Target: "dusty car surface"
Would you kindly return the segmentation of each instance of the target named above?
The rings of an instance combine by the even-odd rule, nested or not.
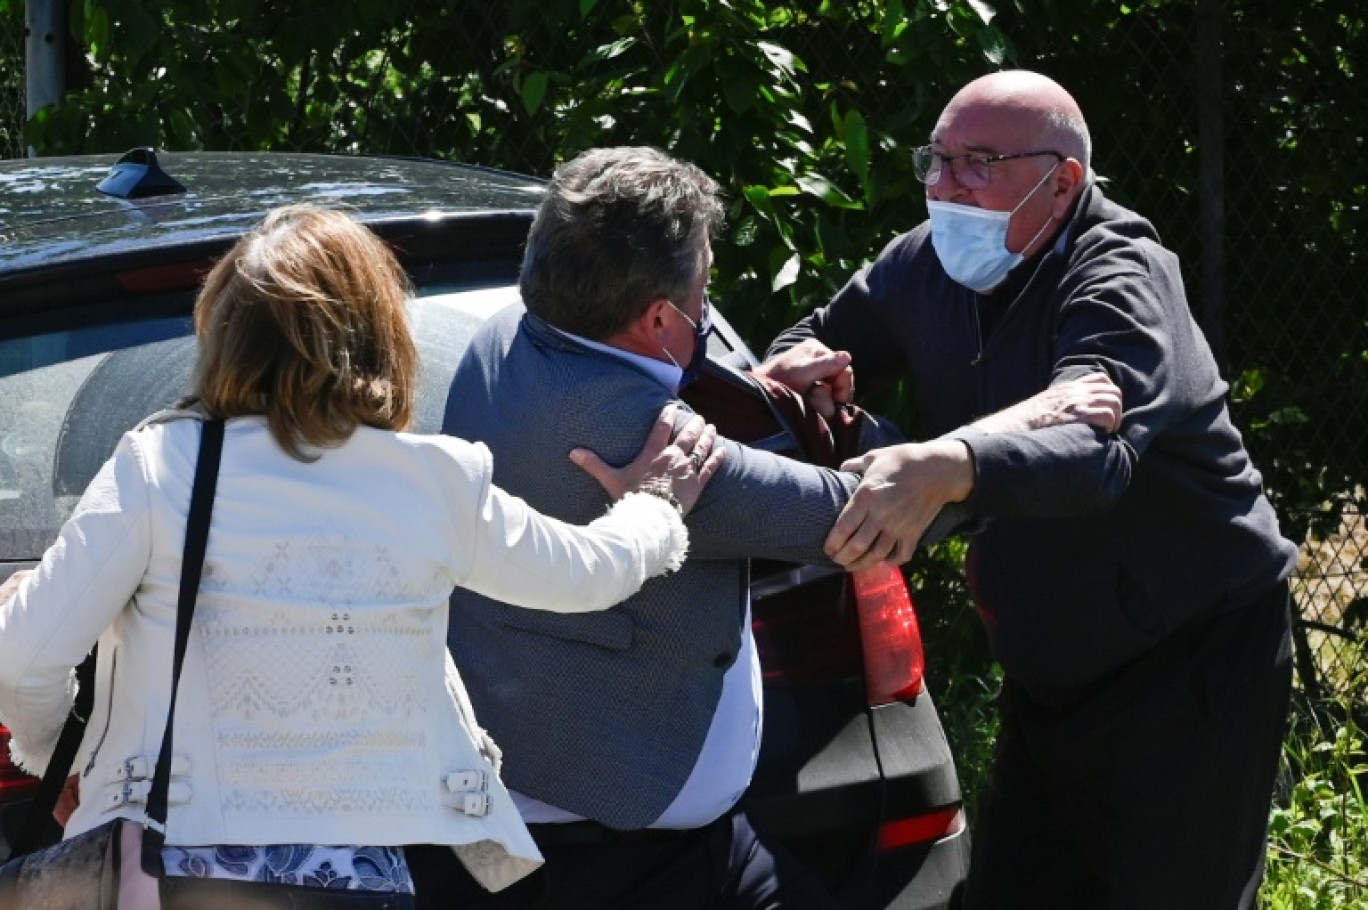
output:
[[[0,161],[0,579],[35,564],[124,430],[187,393],[196,352],[189,318],[196,288],[213,261],[272,206],[305,201],[350,210],[394,246],[417,288],[410,313],[422,360],[416,431],[438,431],[451,375],[474,328],[492,312],[517,302],[516,279],[522,245],[542,192],[540,180],[513,174],[428,160],[247,153],[162,154],[141,150],[117,164],[115,156]],[[954,764],[934,705],[921,677],[921,644],[906,587],[896,572],[856,590],[846,574],[831,569],[757,563],[752,588],[754,622],[764,670],[765,725],[759,766],[747,798],[759,822],[821,874],[845,907],[947,908],[967,868],[968,844]],[[743,372],[756,358],[726,322],[721,300],[709,352],[713,391],[749,417],[729,429],[739,438],[802,458],[801,439]],[[7,736],[0,727],[0,807],[20,805],[34,783],[8,763]],[[2,819],[8,829],[18,813],[9,810]],[[9,851],[0,832],[0,858]]]

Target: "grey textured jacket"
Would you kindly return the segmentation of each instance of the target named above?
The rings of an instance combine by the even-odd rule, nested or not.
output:
[[[519,610],[459,589],[453,596],[449,643],[480,720],[505,753],[504,778],[511,789],[618,829],[646,828],[672,803],[696,762],[717,705],[724,675],[738,655],[747,596],[749,556],[825,563],[820,545],[858,479],[724,441],[727,457],[689,516],[691,554],[680,572],[648,581],[638,594],[605,612],[572,616]],[[597,483],[567,458],[572,447],[587,446],[614,465],[634,458],[662,407],[674,397],[658,381],[619,358],[586,348],[515,306],[498,314],[479,329],[453,378],[443,431],[484,442],[494,455],[494,482],[550,515],[581,524],[603,513],[609,501]]]
[[[972,541],[966,569],[996,656],[1010,676],[1040,693],[1082,686],[1124,663],[1195,619],[1240,605],[1292,571],[1296,550],[1279,532],[1277,520],[1227,409],[1225,381],[1187,304],[1179,264],[1147,220],[1107,200],[1099,188],[1089,185],[1051,251],[1020,265],[994,294],[982,297],[948,279],[932,246],[927,222],[892,241],[874,263],[857,273],[834,299],[776,340],[771,353],[811,336],[851,354],[856,375],[867,387],[885,379],[912,379],[922,439],[951,433],[966,440],[975,458],[978,480],[965,509],[988,525]],[[1018,434],[977,435],[957,428],[1034,395],[1053,383],[1102,369],[1122,388],[1124,423],[1113,437],[1079,423]]]

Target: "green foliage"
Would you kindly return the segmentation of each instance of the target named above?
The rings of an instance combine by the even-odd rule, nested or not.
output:
[[[1193,307],[1209,329],[1223,327],[1235,412],[1292,539],[1328,534],[1351,505],[1368,509],[1363,456],[1368,435],[1368,321],[1363,300],[1368,184],[1363,167],[1365,9],[1353,0],[1133,0],[1116,4],[1071,0],[454,0],[70,0],[70,29],[84,56],[72,62],[67,99],[27,123],[22,141],[47,155],[156,146],[171,149],[292,150],[433,156],[540,174],[585,147],[649,143],[693,161],[724,183],[729,203],[727,230],[717,244],[713,295],[756,348],[828,296],[888,240],[924,218],[924,190],[911,174],[908,148],[924,143],[942,106],[956,87],[986,71],[1015,65],[1038,69],[1068,85],[1087,112],[1108,194],[1150,217],[1184,264]],[[1299,728],[1289,740],[1289,767],[1306,778],[1280,801],[1265,893],[1269,908],[1361,906],[1364,872],[1360,727],[1342,723],[1329,732]],[[928,646],[928,673],[971,803],[983,785],[995,728],[991,704],[999,683],[959,574],[964,546],[951,542],[919,556],[909,569]],[[1195,42],[1212,28],[1198,16],[1217,6],[1223,19],[1224,211],[1217,238],[1201,231],[1203,140],[1194,99]],[[1226,251],[1224,298],[1213,298],[1200,263],[1215,250]],[[915,426],[899,388],[863,402]],[[0,0],[0,22],[19,22],[23,3]],[[17,73],[17,52],[0,47],[0,64]]]
[[[1301,722],[1288,737],[1283,753],[1290,789],[1271,814],[1268,857],[1260,904],[1268,910],[1365,910],[1368,906],[1368,805],[1362,784],[1368,765],[1365,761],[1363,732],[1354,718],[1355,704],[1345,700],[1324,707],[1329,710],[1299,712],[1299,717],[1310,719],[1325,716],[1320,724]]]
[[[521,0],[500,4],[433,4],[407,0],[337,4],[326,0],[87,0],[72,4],[72,32],[87,51],[89,86],[71,92],[63,106],[29,123],[28,139],[47,154],[121,150],[141,143],[174,149],[281,149],[434,155],[539,173],[588,146],[650,143],[695,162],[725,183],[731,204],[728,234],[718,245],[716,292],[743,333],[762,340],[826,297],[880,244],[921,217],[922,187],[910,176],[906,148],[924,142],[939,107],[955,85],[1004,61],[1010,44],[993,24],[996,9],[981,0],[770,4],[754,0],[672,0],[663,3]],[[861,62],[832,71],[833,60]]]
[[[1368,449],[1368,330],[1363,293],[1368,276],[1368,185],[1361,162],[1365,105],[1361,89],[1368,10],[1360,3],[1326,0],[1289,4],[1272,0],[1196,3],[1185,0],[1145,0],[1104,12],[1082,0],[1018,0],[1004,7],[997,24],[1015,40],[1019,63],[1048,73],[1073,89],[1087,115],[1096,143],[1095,168],[1111,178],[1110,195],[1150,217],[1183,263],[1192,307],[1208,330],[1223,329],[1223,359],[1233,367],[1235,413],[1290,539],[1321,538],[1336,529],[1347,505],[1368,511],[1364,456]],[[1201,142],[1193,61],[1203,31],[1222,37],[1220,102],[1224,128],[1222,233],[1205,236],[1197,203],[1202,194]],[[1199,264],[1219,252],[1226,257],[1219,288],[1210,286]],[[1221,10],[1216,22],[1201,19],[1203,5]],[[1126,72],[1111,78],[1119,58]]]
[[[25,154],[22,132],[26,107],[25,74],[22,62],[25,49],[24,5],[18,0],[0,0],[0,157],[18,157]]]

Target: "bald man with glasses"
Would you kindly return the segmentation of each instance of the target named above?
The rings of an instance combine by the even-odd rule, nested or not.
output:
[[[928,220],[894,240],[833,299],[777,338],[762,371],[807,395],[819,410],[852,400],[854,386],[908,380],[920,422],[915,442],[881,449],[846,464],[864,477],[827,539],[827,554],[851,569],[909,560],[930,524],[953,502],[971,542],[966,565],[970,591],[1004,675],[995,766],[978,818],[966,910],[1017,908],[1215,910],[1252,907],[1261,877],[1268,811],[1290,692],[1287,579],[1296,560],[1227,411],[1227,385],[1186,301],[1179,263],[1147,220],[1107,200],[1091,169],[1091,140],[1081,111],[1065,89],[1038,73],[1012,71],[981,77],[960,90],[944,109],[926,146],[913,151],[913,169],[926,186]],[[1079,405],[1065,390],[1110,378],[1125,406],[1118,425],[1045,419]],[[988,432],[996,413],[1025,406],[1040,413],[1025,431]]]

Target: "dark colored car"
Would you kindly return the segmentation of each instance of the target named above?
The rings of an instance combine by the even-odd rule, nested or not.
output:
[[[124,430],[187,392],[195,355],[190,315],[196,288],[214,260],[273,205],[307,201],[350,210],[395,247],[417,288],[410,316],[422,358],[416,431],[438,431],[450,377],[474,328],[494,310],[516,302],[516,277],[523,243],[542,190],[536,179],[490,170],[422,160],[238,153],[166,154],[160,162],[143,150],[116,165],[114,156],[0,161],[0,579],[35,564]],[[848,576],[833,569],[756,563],[752,588],[755,630],[764,672],[765,726],[758,768],[747,798],[759,822],[819,873],[847,907],[947,908],[967,868],[968,844],[954,764],[939,720],[921,678],[921,643],[906,586],[897,572],[860,579],[858,595]],[[801,437],[739,369],[755,363],[754,356],[718,312],[709,351],[716,413],[704,411],[737,438],[802,457]],[[0,727],[0,802],[16,802],[33,787],[8,761],[7,736]],[[0,834],[0,858],[9,850]]]

